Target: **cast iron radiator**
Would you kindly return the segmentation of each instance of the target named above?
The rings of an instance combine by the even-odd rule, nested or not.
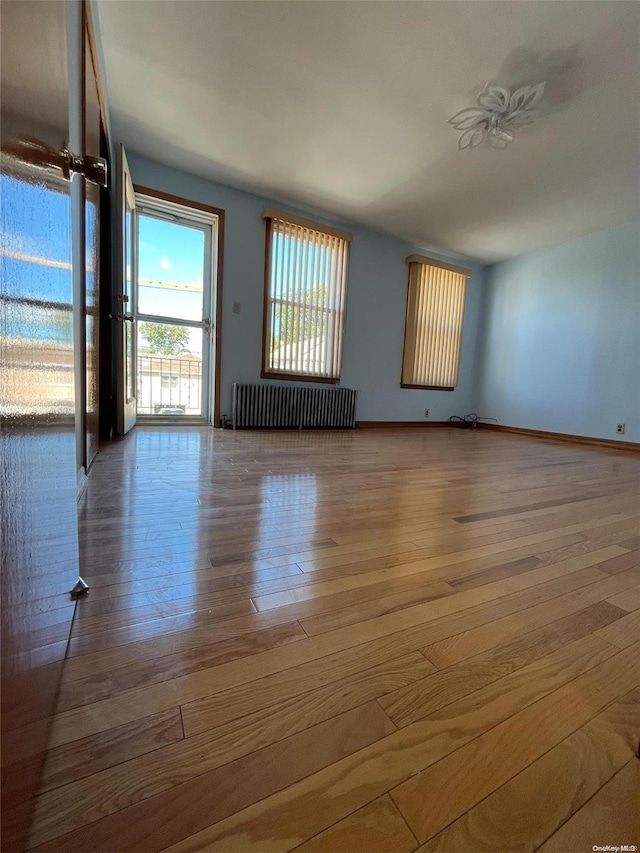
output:
[[[232,429],[245,428],[356,428],[356,419],[357,390],[342,388],[314,388],[233,383],[232,388]]]

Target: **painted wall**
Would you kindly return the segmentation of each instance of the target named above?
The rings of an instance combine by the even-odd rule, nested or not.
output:
[[[640,245],[638,223],[631,223],[586,236],[494,265],[485,270],[485,300],[478,377],[477,413],[497,418],[500,424],[603,438],[640,442]],[[615,432],[616,423],[626,423],[626,434],[618,436]]]
[[[399,384],[402,357],[408,268],[404,260],[408,254],[418,252],[433,254],[415,246],[354,226],[348,226],[354,235],[350,259],[341,386],[360,390],[357,416],[359,420],[423,421],[425,408],[430,409],[430,420],[445,420],[454,414],[463,415],[473,410],[477,349],[477,332],[482,292],[483,268],[464,262],[474,270],[468,284],[459,384],[453,393],[400,389]],[[128,158],[134,182],[143,186],[222,208],[226,211],[222,337],[221,413],[230,414],[230,387],[233,382],[260,382],[264,275],[264,208],[276,206],[319,220],[317,216],[307,211],[286,207],[272,200],[217,184],[129,154]],[[233,301],[241,302],[241,314],[232,314]],[[443,255],[433,255],[444,260],[452,260]],[[344,223],[330,222],[335,225],[344,227]]]

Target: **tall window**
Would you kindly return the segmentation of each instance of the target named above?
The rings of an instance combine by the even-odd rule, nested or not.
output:
[[[453,390],[457,384],[458,379],[464,308],[467,278],[471,275],[471,271],[417,255],[411,255],[406,259],[409,266],[409,279],[401,386],[407,388],[420,388],[438,390]]]
[[[298,379],[334,383],[340,379],[349,246],[353,235],[269,208],[263,215],[267,223],[265,277],[265,304],[262,377]]]

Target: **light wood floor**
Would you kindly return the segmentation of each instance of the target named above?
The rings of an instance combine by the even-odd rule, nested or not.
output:
[[[635,756],[640,735],[640,455],[477,431],[447,430],[311,433],[225,432],[182,428],[138,430],[97,457],[81,512],[81,545],[90,593],[77,607],[41,793],[35,803],[31,848],[61,851],[589,851],[593,845],[640,845],[640,761]],[[54,621],[42,636],[42,661],[59,638]],[[11,746],[19,757],[28,751],[30,724]]]

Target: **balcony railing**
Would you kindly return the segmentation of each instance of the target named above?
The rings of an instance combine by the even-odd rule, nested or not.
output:
[[[181,357],[175,356],[139,355],[137,369],[137,414],[165,417],[202,414],[202,361],[196,356],[186,355]]]

